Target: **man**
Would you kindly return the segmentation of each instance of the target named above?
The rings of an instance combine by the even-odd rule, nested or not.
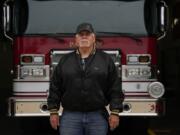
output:
[[[60,133],[62,135],[106,135],[108,130],[108,123],[110,128],[111,129],[115,129],[119,124],[119,114],[122,110],[122,104],[124,97],[121,88],[121,81],[117,74],[116,68],[113,61],[110,56],[102,51],[98,50],[95,46],[96,38],[94,30],[91,24],[87,23],[81,23],[77,28],[75,37],[75,41],[77,48],[74,52],[67,54],[63,57],[62,57],[54,71],[50,84],[50,92],[48,98],[48,108],[50,112],[50,122],[51,126],[56,130],[59,125]],[[63,107],[63,112],[61,117],[59,120],[58,112],[60,104],[61,103]],[[111,112],[107,117],[105,107],[109,104]]]

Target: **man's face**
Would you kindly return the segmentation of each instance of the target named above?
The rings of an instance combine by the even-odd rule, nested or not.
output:
[[[78,47],[82,47],[82,48],[86,47],[90,47],[93,46],[94,42],[95,44],[95,34],[93,33],[91,33],[87,31],[81,31],[80,33],[76,34],[76,44]]]

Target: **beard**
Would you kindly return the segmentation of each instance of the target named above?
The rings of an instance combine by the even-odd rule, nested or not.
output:
[[[79,41],[79,47],[90,47],[91,45],[90,41],[86,39],[83,39]]]

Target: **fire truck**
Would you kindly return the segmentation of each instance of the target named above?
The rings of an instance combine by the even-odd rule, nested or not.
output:
[[[114,61],[119,75],[122,79],[122,87],[125,97],[123,104],[123,111],[118,115],[123,116],[159,116],[163,114],[165,110],[165,101],[163,97],[165,90],[164,86],[159,80],[160,71],[158,65],[158,41],[165,37],[168,24],[168,7],[164,0],[111,0],[107,1],[101,0],[96,0],[92,1],[88,0],[83,1],[75,0],[5,0],[3,7],[3,28],[5,37],[11,40],[13,51],[13,69],[10,71],[13,76],[13,86],[12,95],[8,100],[8,115],[15,117],[33,116],[34,117],[48,116],[49,114],[47,107],[47,100],[50,78],[56,65],[57,65],[63,55],[73,51],[74,37],[76,26],[83,22],[88,22],[93,25],[97,36],[96,44],[98,49],[101,49],[110,55]],[[59,110],[60,115],[62,110]]]

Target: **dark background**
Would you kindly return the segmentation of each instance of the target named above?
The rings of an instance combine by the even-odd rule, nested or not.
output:
[[[158,42],[158,54],[159,66],[161,70],[161,74],[160,78],[164,85],[165,85],[166,91],[164,98],[166,98],[166,115],[161,117],[149,118],[145,117],[141,118],[129,117],[122,117],[120,127],[113,132],[111,132],[112,135],[116,135],[118,131],[120,135],[133,135],[131,134],[140,135],[180,135],[180,115],[179,117],[180,111],[180,51],[180,22],[175,26],[174,21],[175,17],[180,19],[180,0],[166,0],[169,6],[170,12],[170,23],[169,30],[167,34],[166,38]],[[58,135],[57,131],[52,130],[49,124],[49,117],[37,118],[15,118],[7,117],[7,99],[11,96],[12,92],[12,77],[10,73],[13,64],[12,61],[12,47],[11,42],[3,37],[2,27],[0,27],[0,134],[3,135]],[[0,5],[3,5],[1,0]],[[0,12],[0,15],[2,15],[2,12]],[[0,22],[2,25],[2,20]]]

